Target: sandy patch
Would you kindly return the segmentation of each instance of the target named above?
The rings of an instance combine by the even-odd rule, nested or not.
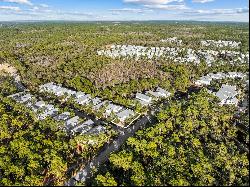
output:
[[[3,63],[5,64],[0,64],[0,75],[7,75],[7,74],[12,76],[15,77],[16,80],[19,81],[20,81],[20,78],[17,74],[17,69],[9,64],[7,63]]]
[[[16,71],[15,67],[12,66],[7,63],[3,63],[5,64],[0,64],[0,72],[3,73],[7,73],[11,75],[15,75],[17,73],[17,69]]]

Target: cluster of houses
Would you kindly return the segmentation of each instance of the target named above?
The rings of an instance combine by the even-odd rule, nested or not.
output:
[[[181,48],[161,47],[149,47],[130,45],[111,45],[110,49],[105,50],[101,50],[97,51],[98,56],[99,55],[104,55],[108,57],[114,58],[121,57],[127,58],[131,57],[135,57],[135,59],[139,59],[141,57],[145,57],[149,59],[164,57],[168,59],[173,60],[177,62],[193,62],[198,63],[200,62],[199,58],[197,54],[195,54],[195,51],[191,49],[186,50],[185,48]],[[179,57],[181,53],[187,53],[185,57]]]
[[[109,49],[105,50],[101,50],[97,51],[97,54],[100,55],[104,55],[112,58],[123,57],[134,57],[137,59],[141,57],[148,57],[146,58],[151,59],[154,57],[160,57],[165,55],[166,51],[166,50],[170,52],[170,54],[174,55],[176,53],[176,49],[174,48],[156,47],[149,47],[130,45],[111,45],[111,47]]]
[[[163,39],[159,41],[164,42],[173,43],[178,45],[182,45],[182,43],[183,41],[178,39],[177,37],[171,37],[173,38]]]
[[[202,40],[201,43],[202,46],[207,46],[205,47],[209,46],[222,47],[227,47],[236,48],[240,47],[241,43],[241,42],[232,41],[228,41],[218,40],[219,41],[211,40]]]
[[[57,96],[58,97],[63,96],[64,100],[66,100],[70,98],[76,103],[80,105],[86,106],[90,106],[94,112],[103,111],[102,116],[105,118],[111,118],[113,123],[119,126],[124,127],[128,123],[130,124],[140,116],[141,115],[137,113],[132,110],[119,105],[115,104],[110,101],[106,100],[103,100],[97,97],[93,98],[92,98],[90,94],[86,94],[82,92],[79,92],[68,89],[56,84],[52,82],[53,83],[48,83],[40,86],[39,89],[40,92],[44,92],[51,93]],[[154,91],[146,91],[145,94],[141,93],[136,93],[135,100],[139,102],[142,106],[146,106],[150,105],[153,101],[158,99],[162,97],[166,97],[165,98],[170,96],[170,92],[169,92],[159,87]]]
[[[246,77],[247,75],[240,72],[229,72],[227,73],[220,72],[216,73],[210,73],[205,76],[202,76],[199,80],[195,81],[195,85],[199,86],[204,85],[210,85],[212,80],[218,80],[227,78],[231,78],[233,79],[238,78],[242,79]]]
[[[214,96],[215,94],[220,100],[220,105],[229,104],[237,106],[239,102],[239,101],[236,96],[238,95],[238,91],[236,90],[236,86],[226,85],[228,84],[223,84],[219,91],[218,92],[214,92]],[[210,73],[205,76],[203,76],[198,80],[195,83],[195,85],[199,86],[206,85],[206,86],[210,85],[212,80],[217,80],[227,78],[231,78],[233,79],[237,78],[244,79],[247,75],[240,72],[231,72],[225,73],[220,72],[216,73]]]
[[[218,104],[222,105],[226,104],[233,105],[237,106],[239,102],[238,98],[236,97],[238,94],[238,92],[236,86],[229,85],[225,84],[223,84],[219,91],[214,93],[214,95],[218,97],[220,101],[220,103]]]
[[[51,104],[47,104],[42,100],[37,100],[35,96],[26,91],[23,92],[17,93],[9,96],[7,97],[14,99],[16,102],[24,104],[26,107],[30,109],[36,114],[37,120],[44,120],[49,117],[51,117],[58,121],[60,121],[64,123],[63,129],[70,134],[74,135],[79,134],[98,134],[105,131],[106,129],[105,127],[100,125],[96,126],[94,122],[93,121],[89,119],[89,120],[81,118],[78,116],[72,116],[71,112],[66,112],[60,113],[60,109]]]
[[[153,100],[158,100],[160,98],[166,98],[170,96],[171,94],[171,93],[159,87],[154,91],[152,91],[150,90],[145,92],[145,94],[141,93],[136,93],[136,97],[135,95],[137,101],[143,106],[147,106],[151,104],[152,104]]]
[[[92,110],[97,112],[103,109],[104,109],[103,117],[108,118],[108,117],[112,117],[118,119],[121,126],[122,126],[126,125],[124,124],[126,120],[131,119],[137,115],[133,110],[124,107],[113,103],[110,101],[106,100],[102,100],[98,97],[92,98],[90,94],[86,94],[83,92],[79,91],[79,92],[68,89],[56,84],[52,82],[53,83],[48,83],[40,86],[39,90],[40,92],[44,92],[51,93],[57,96],[57,97],[64,96],[64,100],[68,100],[69,98],[73,99],[74,102],[80,105],[87,106],[91,106]]]
[[[188,63],[192,62],[196,64],[200,63],[201,59],[204,59],[207,64],[210,65],[218,59],[222,60],[221,57],[228,57],[226,62],[234,64],[235,62],[242,63],[249,63],[249,53],[245,54],[236,51],[220,50],[222,51],[206,50],[194,50],[190,48],[181,48],[175,47],[177,48],[163,47],[149,47],[130,45],[110,45],[109,49],[102,50],[98,50],[97,53],[99,55],[103,55],[114,59],[118,57],[129,58],[135,58],[137,61],[140,57],[144,57],[150,59],[163,57],[175,62],[184,63]]]

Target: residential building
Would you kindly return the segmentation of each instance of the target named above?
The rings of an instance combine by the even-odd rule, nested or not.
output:
[[[159,87],[156,89],[156,92],[163,97],[168,97],[172,94],[171,93]]]
[[[74,136],[76,133],[85,134],[86,133],[94,127],[90,126],[82,124],[83,125],[79,125],[79,126],[75,128],[71,131],[73,134]]]
[[[74,97],[78,99],[85,96],[86,94],[82,92],[76,92],[74,96],[76,96]]]
[[[80,123],[80,119],[79,116],[76,116],[66,121],[65,124],[66,129],[70,130],[71,129],[75,127]]]
[[[24,92],[20,92],[12,95],[7,96],[7,98],[12,98],[16,100],[18,98],[19,98],[24,94],[26,93]]]
[[[160,93],[149,90],[150,91],[146,91],[146,93],[147,95],[155,97],[157,99],[163,96],[160,94]]]
[[[227,85],[223,84],[219,91],[216,93],[214,94],[220,99],[220,103],[221,105],[228,104],[232,104],[237,105],[239,101],[238,100],[236,97],[236,96],[238,93],[236,90],[236,86]]]
[[[106,100],[98,104],[93,107],[94,110],[98,110],[102,107],[109,104],[110,102]]]
[[[38,108],[42,108],[45,107],[46,103],[43,101],[39,101],[35,103],[34,106]]]
[[[38,114],[38,118],[39,120],[43,120],[50,116],[51,117],[53,117],[57,115],[59,110],[58,108],[54,108],[50,110],[47,110],[43,113]]]
[[[119,120],[123,122],[130,117],[134,116],[135,114],[132,110],[128,109],[126,109],[116,114]]]
[[[210,84],[212,80],[212,78],[208,76],[204,76],[202,77],[198,80],[195,82],[195,85],[199,86],[204,85],[210,85]]]
[[[96,98],[93,98],[91,102],[92,102],[93,106],[95,106],[100,103],[101,103],[101,99],[98,97],[94,97]]]
[[[99,125],[96,127],[95,127],[88,131],[88,134],[98,134],[106,130],[107,129],[103,126]]]
[[[84,105],[90,102],[91,97],[88,93],[87,95],[82,96],[77,99],[76,100],[77,103],[81,105]]]
[[[32,95],[28,93],[29,94],[24,95],[17,99],[17,102],[21,103],[25,103],[32,100],[33,96]]]
[[[70,118],[70,112],[65,112],[59,115],[54,117],[54,119],[58,120],[59,121],[65,121]]]
[[[150,97],[144,94],[138,93],[136,95],[136,99],[143,105],[149,105],[151,103],[152,99],[152,97]]]
[[[88,125],[86,126],[93,125],[94,125],[94,122],[90,119],[86,121],[82,124],[84,125]]]
[[[78,132],[82,134],[83,134],[89,131],[89,130],[93,128],[94,122],[92,120],[88,120],[86,121],[80,125],[74,128],[71,132],[74,134]]]
[[[115,113],[116,113],[123,109],[123,107],[121,106],[110,103],[107,107],[105,113],[105,115],[109,116],[112,112]]]

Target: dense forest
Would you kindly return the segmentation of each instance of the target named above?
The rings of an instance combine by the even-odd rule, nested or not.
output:
[[[100,173],[95,178],[95,184],[102,185],[114,185],[159,186],[163,185],[180,186],[202,186],[215,185],[220,186],[237,185],[248,185],[249,181],[249,165],[248,154],[243,150],[239,146],[235,141],[237,137],[236,133],[237,129],[232,124],[232,120],[233,112],[232,108],[221,108],[216,103],[216,98],[207,93],[204,89],[198,93],[191,95],[188,101],[184,100],[177,101],[172,99],[167,106],[163,106],[157,116],[159,122],[151,127],[144,130],[138,131],[136,136],[129,138],[126,144],[122,150],[110,156],[110,162],[107,166],[102,168]]]
[[[119,151],[111,154],[108,162],[95,169],[91,178],[83,184],[103,186],[110,185],[160,186],[165,185],[175,186],[184,185],[249,185],[249,154],[248,150],[249,142],[249,136],[245,129],[249,129],[249,112],[248,105],[245,112],[237,114],[237,106],[218,106],[218,99],[204,88],[194,92],[190,91],[196,79],[211,72],[236,72],[249,73],[249,63],[230,63],[230,59],[222,56],[209,66],[203,59],[200,64],[188,63],[177,63],[166,58],[148,59],[142,57],[138,59],[119,57],[115,59],[96,54],[98,50],[105,49],[112,45],[132,45],[150,47],[177,47],[175,43],[165,43],[160,40],[174,37],[183,40],[182,45],[178,47],[196,50],[212,50],[217,51],[226,50],[239,52],[246,55],[249,51],[249,24],[232,23],[154,22],[124,22],[119,23],[105,22],[81,23],[55,22],[43,22],[41,23],[3,23],[0,27],[0,185],[6,186],[13,185],[62,185],[79,169],[96,156],[103,147],[111,142],[118,134],[109,127],[107,132],[96,135],[87,135],[69,136],[60,128],[61,124],[51,118],[41,121],[37,120],[34,113],[27,108],[6,97],[20,91],[17,85],[17,79],[32,93],[48,101],[56,103],[60,110],[74,112],[71,108],[72,103],[68,102],[60,105],[55,97],[49,99],[38,91],[40,85],[50,82],[54,82],[68,88],[96,96],[135,110],[149,112],[150,108],[143,108],[134,101],[135,93],[153,89],[159,86],[171,92],[172,97],[154,104],[157,109],[153,116],[157,119],[146,128],[138,131],[135,136],[129,138]],[[240,48],[232,49],[228,47],[205,47],[200,44],[200,40],[227,40],[241,42]],[[219,82],[214,81],[211,85],[214,89],[218,89],[222,83],[236,84],[241,90],[241,98],[248,100],[248,91],[241,80],[223,80]],[[81,111],[87,111],[87,107],[73,106]],[[236,123],[244,126],[243,130],[237,127]],[[69,168],[78,164],[74,171]],[[176,93],[183,96],[178,98]]]

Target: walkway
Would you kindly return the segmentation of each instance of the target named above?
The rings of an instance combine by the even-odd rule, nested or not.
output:
[[[127,128],[113,127],[116,128],[117,128],[118,132],[120,132],[119,136],[113,142],[107,146],[105,150],[103,151],[89,163],[88,163],[84,169],[80,171],[65,184],[67,186],[74,186],[77,180],[78,181],[84,181],[88,178],[91,177],[91,170],[98,167],[102,164],[108,161],[109,156],[112,152],[117,151],[119,150],[120,146],[124,144],[128,138],[134,135],[136,131],[140,129],[145,128],[149,121],[150,123],[152,119],[152,115],[151,117],[143,116],[141,119],[134,124]]]

